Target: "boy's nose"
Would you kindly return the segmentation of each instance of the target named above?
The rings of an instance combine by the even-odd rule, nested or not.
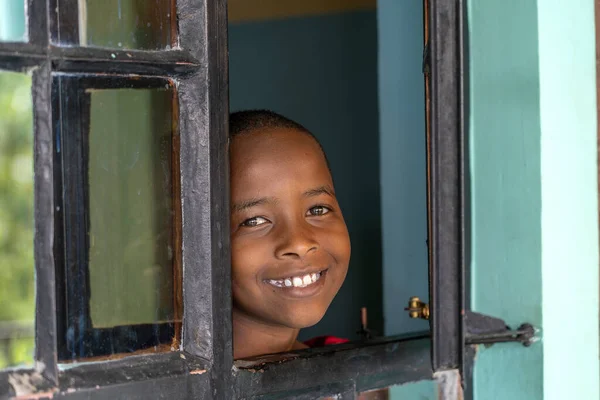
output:
[[[302,259],[304,257],[310,252],[318,249],[318,243],[315,239],[311,229],[306,222],[302,223],[289,224],[285,229],[280,232],[280,240],[276,248],[276,256],[279,258],[284,258],[289,257]]]

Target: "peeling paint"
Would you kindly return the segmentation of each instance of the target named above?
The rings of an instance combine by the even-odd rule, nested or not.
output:
[[[55,392],[56,394],[56,390],[52,390],[52,391],[37,393],[30,394],[21,396],[17,396],[12,398],[14,400],[26,400],[47,399],[53,399]]]
[[[36,361],[34,367],[34,369],[37,373],[42,374],[46,370],[46,366],[44,362],[42,361]]]
[[[451,370],[441,371],[434,373],[434,378],[438,385],[438,400],[464,400],[464,396],[461,381],[461,377],[459,371],[456,369]]]
[[[46,369],[45,362],[37,361],[34,366],[33,372],[22,372],[20,373],[16,372],[8,375],[8,383],[12,388],[16,396],[12,399],[35,399],[52,398],[57,389],[36,393],[44,384],[45,380],[42,374]]]
[[[205,369],[197,369],[199,370],[194,370],[190,371],[190,374],[193,375],[201,375],[207,372],[207,370]]]
[[[35,371],[32,373],[18,373],[10,374],[8,378],[9,383],[13,389],[17,396],[21,396],[26,395],[33,393],[37,390],[36,386],[44,381],[42,376],[39,372]]]
[[[247,371],[254,373],[264,373],[264,369],[247,369]]]

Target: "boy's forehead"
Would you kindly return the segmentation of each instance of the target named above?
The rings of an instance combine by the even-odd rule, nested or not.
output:
[[[312,137],[306,133],[295,131],[271,131],[241,135],[233,140],[231,144],[231,164],[232,182],[234,186],[238,184],[247,184],[251,181],[269,179],[277,180],[294,178],[299,179],[301,174],[309,174],[316,178],[331,181],[328,167],[323,153],[320,147]]]
[[[231,144],[231,153],[232,163],[238,163],[246,164],[252,161],[277,161],[277,159],[288,161],[296,161],[305,157],[315,156],[325,162],[325,157],[320,147],[314,138],[308,134],[297,130],[284,128],[282,129],[272,129],[244,134],[235,137]]]
[[[287,128],[267,128],[265,129],[257,129],[250,132],[240,134],[235,136],[232,143],[235,147],[236,144],[244,146],[255,147],[266,146],[283,147],[283,146],[291,143],[306,144],[310,143],[316,145],[315,141],[309,134],[295,129]]]

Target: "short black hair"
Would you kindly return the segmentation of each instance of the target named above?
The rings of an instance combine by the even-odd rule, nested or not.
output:
[[[231,139],[241,134],[253,132],[257,130],[284,128],[299,130],[313,136],[304,126],[284,116],[269,110],[263,109],[245,110],[232,113],[229,120],[229,131]]]
[[[302,125],[282,115],[267,109],[255,109],[249,110],[238,111],[230,114],[229,123],[229,136],[231,140],[238,136],[244,134],[249,134],[260,130],[279,129],[283,128],[296,130],[306,134],[312,138],[318,145],[325,159],[327,166],[331,174],[331,169],[325,152],[321,144],[314,134]]]

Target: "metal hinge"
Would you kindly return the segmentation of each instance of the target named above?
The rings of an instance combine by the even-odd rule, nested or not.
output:
[[[535,340],[535,335],[536,331],[532,324],[525,323],[515,330],[510,329],[505,322],[501,319],[469,311],[466,311],[464,315],[465,335],[465,345],[476,345],[480,344],[489,345],[497,343],[510,342],[517,342],[529,347]],[[429,306],[417,297],[410,297],[408,307],[404,309],[408,311],[411,318],[429,319],[430,311]]]
[[[422,72],[427,78],[430,74],[431,66],[430,46],[428,42],[424,47],[423,51],[422,62]]]

